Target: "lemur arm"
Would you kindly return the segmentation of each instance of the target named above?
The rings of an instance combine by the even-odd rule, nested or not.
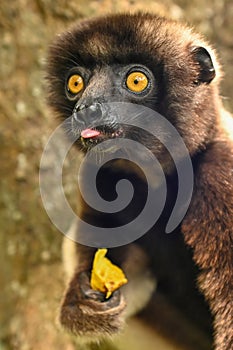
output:
[[[216,350],[228,350],[233,349],[233,181],[233,156],[232,149],[228,143],[220,141],[210,147],[204,156],[204,161],[201,162],[197,173],[192,203],[186,218],[183,223],[182,228],[186,243],[192,247],[195,261],[202,271],[199,277],[199,282],[200,288],[208,302],[214,318],[215,342]]]

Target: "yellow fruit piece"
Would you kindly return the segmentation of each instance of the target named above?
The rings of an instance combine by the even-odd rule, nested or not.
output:
[[[100,291],[106,293],[106,298],[109,298],[113,292],[128,282],[122,270],[117,266],[111,263],[111,261],[107,258],[105,256],[107,252],[107,249],[98,249],[96,253],[94,258],[90,284],[92,289]]]

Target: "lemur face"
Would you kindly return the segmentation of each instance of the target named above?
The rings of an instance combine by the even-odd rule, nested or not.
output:
[[[107,112],[102,104],[114,102],[125,102],[143,105],[156,111],[161,114],[173,124],[183,138],[191,154],[195,152],[204,145],[215,122],[213,115],[215,108],[214,104],[207,115],[203,116],[207,104],[213,93],[210,84],[215,76],[215,72],[211,58],[207,50],[201,46],[199,37],[192,34],[191,30],[172,22],[149,15],[142,15],[126,16],[114,16],[110,19],[94,20],[82,23],[60,36],[50,50],[48,74],[49,92],[48,102],[59,116],[63,118],[71,118],[70,128],[72,133],[80,136],[77,144],[84,152],[94,145],[108,138],[130,137],[142,143],[146,138],[143,132],[140,134],[133,129],[127,128],[118,119],[116,115]],[[152,144],[148,145],[154,152],[157,146]],[[129,115],[126,122],[130,123]],[[94,128],[92,122],[96,123]]]

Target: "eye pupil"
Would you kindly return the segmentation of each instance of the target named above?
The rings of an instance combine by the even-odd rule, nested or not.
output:
[[[135,86],[136,85],[139,83],[138,79],[135,79],[134,82]]]

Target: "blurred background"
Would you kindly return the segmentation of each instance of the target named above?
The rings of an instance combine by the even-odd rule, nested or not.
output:
[[[55,34],[67,28],[70,23],[80,19],[112,12],[145,10],[162,14],[189,23],[206,36],[217,50],[225,75],[221,85],[221,92],[224,104],[228,110],[233,111],[232,93],[233,89],[233,4],[232,0],[164,0],[160,2],[149,0],[55,0],[0,0],[0,7],[0,211],[0,350],[18,349],[22,350],[37,349],[65,349],[70,350],[75,349],[71,339],[58,331],[55,325],[55,317],[63,290],[63,274],[60,249],[62,236],[51,223],[42,205],[38,183],[38,172],[42,151],[48,137],[58,123],[45,104],[44,70],[47,47]],[[72,186],[67,186],[67,196],[72,192]]]

